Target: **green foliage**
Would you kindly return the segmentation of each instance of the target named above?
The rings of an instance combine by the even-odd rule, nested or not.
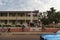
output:
[[[48,24],[48,19],[44,18],[42,18],[42,22],[44,25]]]
[[[48,16],[47,14],[48,19],[44,17],[43,19],[42,17],[42,22],[44,25],[48,24],[53,23],[53,21],[56,23],[58,23],[60,19],[60,12],[56,12],[56,10],[54,8],[55,7],[50,8],[49,12],[48,10],[47,12]]]
[[[53,28],[55,26],[44,26],[47,28]]]
[[[60,26],[56,26],[55,28],[60,28]]]
[[[1,23],[0,26],[1,28]]]

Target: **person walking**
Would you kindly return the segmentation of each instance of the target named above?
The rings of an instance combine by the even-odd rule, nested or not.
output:
[[[22,25],[22,32],[24,32],[25,25]]]
[[[10,32],[10,28],[8,26],[8,32]]]
[[[4,26],[2,24],[2,32],[4,32]]]

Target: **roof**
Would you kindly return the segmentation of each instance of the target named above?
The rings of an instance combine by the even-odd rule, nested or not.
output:
[[[38,13],[40,11],[35,11],[37,10],[33,11],[0,11],[0,13],[8,13],[6,12],[13,13],[32,13],[30,12],[34,13]]]

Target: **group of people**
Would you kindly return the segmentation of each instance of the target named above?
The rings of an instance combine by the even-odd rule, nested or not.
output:
[[[10,32],[10,28],[8,26],[7,30],[8,29],[7,31]],[[4,32],[4,27],[2,27],[2,32]]]
[[[24,32],[25,25],[22,24],[21,28],[22,26],[22,32]],[[2,25],[2,32],[4,32],[4,27]],[[10,27],[7,28],[8,32],[10,32]]]

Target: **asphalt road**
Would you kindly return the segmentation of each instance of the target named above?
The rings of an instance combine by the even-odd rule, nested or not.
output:
[[[13,35],[7,34],[4,34],[0,35],[0,40],[38,40],[39,39],[39,35]]]

